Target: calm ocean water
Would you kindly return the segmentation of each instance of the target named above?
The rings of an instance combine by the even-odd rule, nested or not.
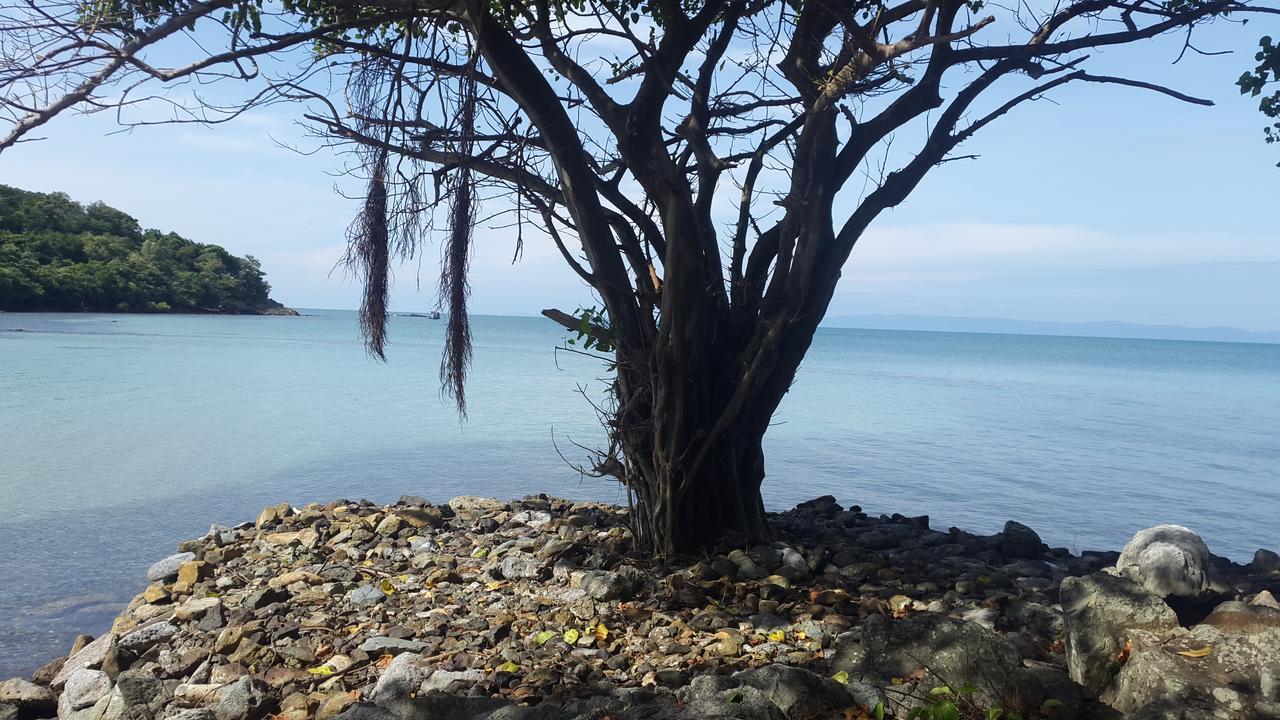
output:
[[[617,486],[578,477],[557,454],[601,438],[589,406],[576,390],[597,391],[601,366],[556,349],[564,333],[541,318],[475,317],[476,353],[469,389],[470,418],[463,424],[439,395],[437,373],[444,324],[424,319],[396,318],[388,365],[369,360],[359,344],[353,312],[317,311],[305,318],[0,314],[0,679],[29,671],[64,651],[75,634],[101,632],[126,600],[143,587],[146,566],[214,523],[250,520],[265,503],[358,498],[391,501],[405,493],[441,501],[463,493],[514,497],[543,491],[564,496],[621,501]],[[1280,548],[1280,345],[1268,345],[823,329],[767,439],[766,501],[775,510],[826,492],[872,512],[930,513],[935,524],[995,533],[1007,518],[1031,524],[1051,544],[1079,549],[1117,549],[1137,529],[1161,522],[1185,523],[1203,534],[1215,552],[1246,562],[1258,546]]]

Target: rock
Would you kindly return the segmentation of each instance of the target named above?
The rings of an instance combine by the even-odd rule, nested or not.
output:
[[[1046,547],[1036,532],[1028,526],[1012,521],[1007,521],[1000,537],[1000,550],[1006,557],[1014,559],[1031,559],[1040,557]]]
[[[583,577],[581,586],[587,595],[598,601],[607,601],[626,598],[631,592],[630,583],[620,574],[607,571],[589,571]]]
[[[174,680],[163,680],[155,676],[148,666],[127,669],[116,676],[117,691],[120,695],[131,717],[140,716],[144,718],[152,717],[171,701],[175,690],[179,683]]]
[[[174,610],[174,619],[181,621],[188,621],[192,619],[201,617],[211,610],[220,607],[222,602],[220,598],[216,597],[204,597],[200,598],[193,598],[185,602]]]
[[[1168,632],[1180,627],[1176,614],[1160,597],[1132,580],[1103,573],[1097,573],[1086,577],[1064,579],[1060,589],[1066,639],[1066,660],[1070,677],[1095,696],[1101,693],[1111,679],[1111,670],[1133,631]]]
[[[538,577],[541,571],[541,562],[533,556],[523,553],[511,553],[503,558],[500,565],[502,576],[510,580],[529,579]]]
[[[105,633],[87,645],[79,652],[70,657],[49,684],[56,689],[62,687],[71,673],[80,669],[101,667],[106,658],[115,653],[118,637],[115,633]]]
[[[289,599],[290,593],[286,590],[282,588],[275,588],[268,586],[256,590],[247,595],[244,599],[243,604],[244,607],[254,610],[262,609],[272,604],[285,601]]]
[[[377,656],[385,654],[412,653],[421,652],[429,647],[426,643],[413,640],[374,636],[367,639],[358,647],[362,651]]]
[[[1280,573],[1280,554],[1266,549],[1258,549],[1249,567],[1254,572],[1264,574],[1273,574]]]
[[[176,711],[166,715],[163,720],[216,720],[213,712],[206,708],[190,708]]]
[[[67,678],[60,703],[64,701],[71,711],[78,710],[92,706],[111,692],[113,685],[107,674],[99,670],[82,669],[71,673]]]
[[[1209,569],[1211,565],[1210,553],[1202,539],[1188,528],[1174,525],[1161,525],[1139,531],[1122,551],[1116,567],[1120,574],[1141,584],[1152,592],[1162,597],[1195,598],[1210,589]]]
[[[0,720],[18,720],[19,716],[19,711],[17,706],[6,703],[0,703]]]
[[[178,627],[168,622],[158,622],[138,628],[127,633],[119,638],[119,648],[137,654],[144,652],[151,647],[160,642],[165,641],[175,636],[178,632]]]
[[[208,563],[202,561],[192,560],[188,560],[180,565],[177,575],[179,583],[183,583],[189,586],[193,586],[210,575],[211,568]]]
[[[507,505],[497,499],[472,496],[456,496],[449,501],[448,505],[457,515],[465,517],[477,517],[504,510]]]
[[[420,684],[420,692],[424,693],[433,692],[450,692],[455,690],[468,688],[483,680],[484,676],[482,672],[474,669],[459,671],[436,669]]]
[[[176,577],[182,564],[195,559],[194,553],[188,552],[180,552],[158,561],[149,567],[147,574],[147,579],[153,582],[167,581]]]
[[[273,525],[284,519],[293,515],[293,509],[286,501],[275,505],[265,507],[260,513],[255,523],[255,527],[258,529]]]
[[[1243,635],[1253,635],[1273,628],[1280,631],[1280,610],[1261,605],[1249,604],[1239,601],[1229,601],[1219,604],[1200,624],[1211,626],[1226,634]]]
[[[422,507],[420,508],[410,508],[398,510],[397,515],[402,519],[404,523],[416,529],[426,528],[438,529],[444,525],[444,519],[442,511],[435,507]]]
[[[379,706],[395,710],[405,705],[407,700],[417,693],[421,685],[427,678],[428,672],[417,665],[420,656],[410,653],[405,653],[397,656],[391,661],[378,679],[369,698]]]
[[[36,685],[28,681],[18,678],[14,678],[0,682],[0,702],[34,714],[38,714],[44,711],[52,710],[56,706],[57,698],[50,689]]]
[[[383,602],[387,596],[377,585],[364,584],[348,592],[345,597],[345,601],[350,604],[356,606],[365,606]]]
[[[1022,666],[1021,654],[1011,643],[981,626],[935,613],[923,613],[892,621],[880,615],[869,616],[863,625],[860,643],[851,633],[838,637],[833,648],[831,669],[884,686],[892,685],[894,678],[922,678],[925,692],[939,685],[958,687],[968,684],[978,688],[975,697],[988,704],[999,702],[1001,688],[991,688],[992,679],[1009,680]]]
[[[855,685],[851,688],[834,680],[797,667],[779,664],[773,664],[740,672],[733,676],[736,681],[761,691],[767,699],[788,718],[814,718],[827,713],[838,712],[856,704],[872,706],[881,700],[878,692],[866,686]]]
[[[1280,611],[1280,603],[1269,590],[1263,590],[1254,597],[1250,603],[1251,605],[1272,608]]]
[[[393,514],[389,514],[379,523],[375,529],[376,534],[389,537],[395,535],[399,530],[403,524],[403,520],[397,515]]]
[[[212,711],[217,720],[258,720],[269,713],[271,701],[270,691],[263,683],[249,676],[244,676],[222,688],[218,694],[218,700]]]
[[[778,574],[792,581],[801,581],[807,579],[810,574],[810,569],[804,558],[793,548],[784,546],[781,550],[781,563],[778,569]]]

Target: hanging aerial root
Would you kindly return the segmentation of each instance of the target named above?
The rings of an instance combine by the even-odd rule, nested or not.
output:
[[[448,311],[445,345],[440,371],[443,391],[454,400],[460,414],[466,416],[465,381],[472,355],[472,338],[467,307],[469,292],[468,273],[473,227],[475,223],[475,181],[469,165],[464,161],[455,172],[451,186],[451,201],[448,240],[443,259],[440,283],[440,296]],[[474,135],[476,101],[475,75],[464,80],[460,121],[463,137],[469,138]],[[460,157],[469,157],[472,152],[472,140],[466,139],[460,143]]]
[[[388,156],[385,150],[378,153],[371,164],[369,186],[365,202],[349,232],[349,245],[345,262],[356,267],[364,281],[364,291],[359,315],[362,334],[368,351],[384,361],[387,329],[389,274],[389,235],[387,211],[388,206],[386,176],[388,169]]]

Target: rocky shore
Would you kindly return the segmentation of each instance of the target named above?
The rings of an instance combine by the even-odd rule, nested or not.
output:
[[[359,502],[267,507],[253,524],[215,528],[149,568],[149,585],[102,636],[78,638],[70,652],[33,675],[0,682],[0,719],[149,720],[464,720],[781,719],[936,718],[1280,718],[1280,556],[1262,549],[1248,566],[1215,557],[1190,530],[1166,525],[1140,533],[1121,553],[1073,553],[1044,545],[1034,531],[1013,521],[993,537],[931,528],[928,517],[870,516],[824,496],[772,517],[779,540],[755,548],[731,541],[702,557],[662,563],[636,552],[621,508],[537,496],[511,502],[463,496],[439,506],[407,496],[391,507]]]

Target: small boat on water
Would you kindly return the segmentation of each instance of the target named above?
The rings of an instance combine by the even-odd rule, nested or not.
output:
[[[426,313],[397,313],[396,315],[400,317],[404,317],[423,318],[437,320],[441,319],[441,313],[435,309]]]

